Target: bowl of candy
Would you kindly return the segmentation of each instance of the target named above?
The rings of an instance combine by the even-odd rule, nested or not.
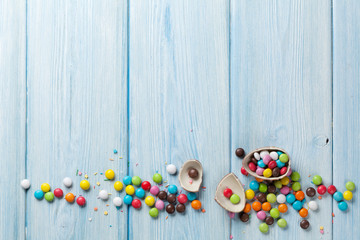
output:
[[[281,179],[289,174],[291,161],[289,154],[283,149],[276,147],[263,147],[254,150],[245,156],[242,162],[243,167],[249,174],[257,178],[265,180],[273,181]]]

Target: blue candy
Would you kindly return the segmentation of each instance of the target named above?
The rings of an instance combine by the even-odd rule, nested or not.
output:
[[[44,196],[44,192],[41,190],[36,190],[34,193],[34,197],[39,200],[41,200]]]
[[[277,167],[281,168],[285,166],[285,163],[282,162],[278,159],[277,161],[276,159]]]
[[[176,194],[178,189],[177,190],[177,186],[175,185],[170,185],[168,188],[168,192],[172,194]]]
[[[343,194],[342,193],[337,191],[337,192],[334,193],[333,196],[334,199],[339,202],[343,200]]]
[[[277,153],[279,156],[284,153],[280,151],[277,151]]]
[[[295,194],[288,194],[286,197],[286,201],[290,204],[291,204],[295,202],[296,198],[294,195]]]
[[[259,188],[259,183],[256,181],[251,181],[249,185],[250,189],[255,190],[253,191],[257,191]]]
[[[135,193],[135,195],[139,198],[144,198],[145,196],[145,192],[142,188],[138,188]]]
[[[262,159],[258,161],[258,166],[262,168],[265,168],[266,166]]]
[[[346,211],[348,207],[348,204],[346,202],[342,201],[338,203],[338,208],[342,211]]]
[[[130,185],[132,182],[132,177],[130,176],[125,176],[123,179],[123,183],[126,185]]]
[[[126,195],[123,199],[123,200],[126,205],[130,205],[132,202],[133,201],[133,197],[129,195]]]
[[[303,203],[302,202],[297,200],[297,201],[294,202],[292,206],[293,206],[294,209],[299,211],[302,207],[303,205]]]
[[[196,193],[192,192],[189,192],[187,195],[188,200],[191,201],[195,200],[197,197]]]

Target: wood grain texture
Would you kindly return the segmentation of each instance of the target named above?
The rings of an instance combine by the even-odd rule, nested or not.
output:
[[[2,213],[0,217],[0,239],[23,239],[25,234],[25,191],[18,185],[25,176],[25,161],[26,143],[25,139],[26,107],[26,6],[24,1],[7,0],[9,1],[0,1],[0,105],[0,154],[1,158],[0,179],[0,188],[1,192],[0,203],[0,209]]]
[[[127,37],[127,8],[126,1],[115,1],[111,0],[101,1],[56,1],[39,0],[28,2],[28,167],[27,172],[33,184],[32,191],[27,195],[28,225],[27,239],[48,239],[52,238],[65,239],[127,239],[127,209],[122,207],[123,213],[112,205],[112,199],[116,194],[112,182],[105,182],[102,173],[109,167],[116,171],[117,179],[126,174],[127,164]],[[44,182],[48,182],[54,188],[61,187],[67,192],[72,192],[77,195],[84,195],[87,199],[87,207],[81,208],[76,204],[69,204],[63,199],[57,199],[52,203],[36,200],[32,194]],[[92,187],[87,193],[80,189],[79,184],[87,172]],[[106,203],[97,198],[99,189],[105,189],[113,194]],[[74,183],[72,189],[66,189],[61,182],[65,176],[71,177]],[[76,176],[77,169],[83,172],[83,176]],[[115,147],[120,152],[116,155],[112,152]],[[107,217],[102,213],[106,210],[110,213]],[[99,207],[98,212],[94,212],[93,207]],[[96,186],[97,180],[102,185]],[[114,157],[114,162],[108,159]],[[91,223],[87,218],[92,218]]]
[[[149,207],[144,204],[140,211],[130,209],[129,233],[130,239],[208,239],[225,239],[229,237],[229,218],[214,200],[216,187],[221,178],[228,173],[230,168],[229,154],[229,108],[228,35],[228,16],[229,12],[227,1],[136,1],[130,1],[129,71],[130,83],[129,89],[130,117],[130,175],[139,175],[144,179],[151,180],[152,175],[157,171],[162,174],[166,183],[180,185],[176,176],[168,176],[165,162],[175,164],[179,169],[186,160],[196,158],[202,163],[204,171],[203,185],[207,190],[200,190],[199,197],[206,212],[194,211],[188,203],[185,215],[177,213],[165,219],[168,214],[163,210],[157,219],[153,219],[148,215]]]
[[[333,23],[334,27],[333,38],[333,95],[333,134],[334,138],[333,153],[333,166],[334,184],[340,192],[346,191],[345,184],[348,181],[353,181],[358,186],[353,195],[353,200],[348,202],[348,210],[342,213],[338,208],[338,203],[333,200],[333,208],[335,215],[334,220],[333,239],[340,239],[346,237],[346,239],[358,239],[359,231],[355,226],[359,226],[360,222],[359,218],[360,212],[359,185],[360,181],[358,166],[360,131],[360,119],[359,121],[360,108],[359,104],[360,100],[360,48],[359,44],[360,40],[360,1],[334,1]]]
[[[332,117],[331,72],[331,1],[327,0],[315,1],[259,1],[231,1],[231,131],[232,171],[240,175],[241,162],[234,154],[235,149],[240,146],[249,151],[259,147],[268,146],[275,146],[283,148],[291,154],[293,168],[301,174],[301,183],[304,189],[312,185],[308,175],[320,174],[323,178],[326,185],[332,182],[332,151],[331,142],[332,136],[331,121]],[[319,203],[319,212],[309,212],[309,221],[311,225],[311,231],[305,231],[300,228],[299,223],[301,219],[297,212],[290,206],[288,213],[282,216],[289,222],[287,229],[281,229],[275,224],[269,228],[269,232],[266,236],[272,239],[331,239],[332,235],[331,210],[331,197],[326,195]],[[237,216],[232,223],[232,234],[235,239],[261,239],[265,236],[257,229],[260,223],[253,212],[249,223],[242,223]],[[247,185],[254,178],[241,176],[240,180]],[[319,231],[319,226],[324,226],[325,234],[321,235]]]

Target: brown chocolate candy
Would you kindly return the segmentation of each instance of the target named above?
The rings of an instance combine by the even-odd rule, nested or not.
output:
[[[261,192],[262,193],[258,193],[256,197],[259,202],[263,203],[267,201],[266,196],[266,194]]]
[[[157,196],[160,198],[158,199],[165,200],[167,199],[167,193],[164,191],[160,191]]]
[[[242,222],[248,222],[249,220],[249,215],[248,214],[244,212],[240,212],[239,217]]]
[[[188,172],[189,177],[193,178],[197,178],[198,176],[198,171],[194,168],[190,168]]]
[[[252,162],[256,165],[257,165],[257,161],[253,156],[251,159],[251,163]]]
[[[272,170],[272,176],[275,177],[279,177],[280,175],[280,168],[276,167]]]
[[[316,195],[316,190],[312,187],[310,187],[306,189],[306,194],[308,197],[312,197]]]
[[[268,225],[272,225],[274,222],[274,218],[270,216],[267,216],[265,219],[265,223]]]
[[[235,152],[236,156],[240,158],[242,158],[245,154],[245,152],[243,148],[237,148]]]
[[[174,213],[175,211],[175,206],[172,204],[168,204],[166,207],[166,212],[170,214]]]
[[[172,204],[175,203],[176,203],[176,195],[174,194],[169,194],[167,197],[167,201]]]
[[[180,205],[179,203],[176,207],[176,211],[180,213],[186,212],[185,211],[186,208],[185,205],[180,203]]]
[[[267,189],[268,193],[275,193],[276,192],[276,188],[275,185],[271,184],[267,186],[269,187]]]
[[[300,222],[300,227],[304,229],[305,229],[309,228],[310,224],[308,221],[308,220],[305,219]]]

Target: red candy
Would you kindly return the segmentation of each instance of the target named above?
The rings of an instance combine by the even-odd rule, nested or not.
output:
[[[327,190],[329,194],[333,195],[337,190],[335,186],[334,185],[330,185]]]
[[[282,167],[280,170],[280,175],[284,175],[287,171],[287,167]]]
[[[249,162],[248,166],[251,171],[255,172],[256,170],[256,166],[253,162]]]
[[[246,171],[244,167],[241,168],[241,173],[246,176],[248,176],[248,172]]]
[[[276,161],[270,161],[268,165],[268,166],[270,169],[274,169],[277,165]]]
[[[320,185],[317,189],[317,191],[320,195],[324,195],[326,192],[327,191],[326,186],[322,185]]]
[[[226,198],[230,198],[232,194],[233,194],[231,189],[230,188],[226,188],[223,193]]]
[[[139,209],[141,206],[141,201],[138,199],[134,199],[131,204],[132,204],[132,205],[135,209]]]
[[[55,197],[60,198],[64,197],[63,196],[63,192],[62,189],[58,188],[57,187],[54,191],[54,193]]]
[[[182,204],[185,204],[188,200],[187,196],[184,194],[180,194],[178,197],[178,202]]]
[[[143,190],[147,191],[150,190],[151,186],[150,182],[146,181],[145,181],[143,182],[142,182],[141,186]]]
[[[84,197],[83,196],[79,196],[76,201],[79,206],[84,206],[86,203],[86,201]]]

